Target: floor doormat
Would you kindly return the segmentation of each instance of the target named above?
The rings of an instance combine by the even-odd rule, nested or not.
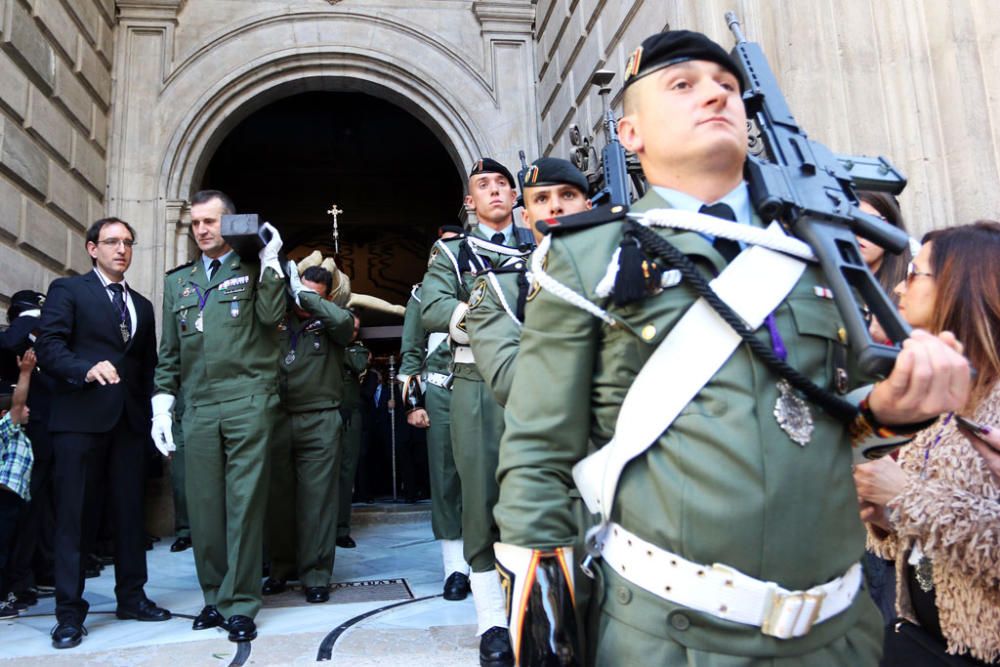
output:
[[[330,585],[330,600],[327,604],[342,604],[406,600],[413,599],[413,595],[405,579],[398,578],[334,583]],[[288,588],[280,594],[264,596],[262,605],[266,608],[278,608],[311,605],[305,601],[304,589],[300,586],[289,584]]]

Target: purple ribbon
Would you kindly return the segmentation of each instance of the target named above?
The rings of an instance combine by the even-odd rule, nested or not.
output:
[[[776,319],[773,312],[767,316],[765,321],[769,331],[772,343],[772,349],[776,356],[783,362],[787,360],[787,351],[782,337],[776,323]]]

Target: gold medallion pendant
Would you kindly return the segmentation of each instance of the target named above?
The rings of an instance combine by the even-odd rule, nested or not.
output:
[[[774,409],[774,415],[780,427],[789,437],[793,441],[803,447],[808,444],[814,429],[814,423],[808,404],[801,398],[795,394],[791,386],[786,380],[782,379],[777,384],[779,394]]]

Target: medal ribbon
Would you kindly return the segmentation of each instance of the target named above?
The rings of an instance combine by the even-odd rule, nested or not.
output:
[[[210,287],[203,293],[198,285],[193,282],[188,283],[193,287],[198,297],[199,303],[199,314],[202,312],[207,302],[208,297],[211,291],[215,289],[217,286]]]

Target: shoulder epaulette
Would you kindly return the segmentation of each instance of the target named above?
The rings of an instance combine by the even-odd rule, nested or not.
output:
[[[623,220],[630,209],[623,205],[605,205],[590,210],[575,214],[538,221],[536,225],[537,229],[544,234],[556,234],[585,229],[612,222]]]
[[[174,267],[166,272],[167,276],[168,275],[179,270],[193,266],[197,260],[192,260],[188,262]]]

